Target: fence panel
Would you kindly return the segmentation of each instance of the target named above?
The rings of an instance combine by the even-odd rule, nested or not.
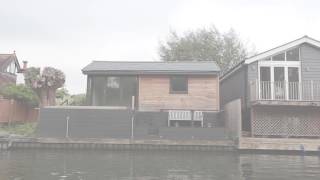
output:
[[[320,107],[278,107],[262,106],[252,108],[253,113],[252,124],[252,132],[254,136],[272,136],[295,137],[320,137]]]

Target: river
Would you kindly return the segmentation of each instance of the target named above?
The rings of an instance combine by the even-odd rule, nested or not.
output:
[[[155,180],[159,179],[180,180],[207,180],[211,179],[224,180],[232,180],[275,179],[292,180],[295,179],[303,179],[320,180],[320,158],[317,156],[310,156],[288,155],[241,154],[233,152],[208,152],[186,151],[124,151],[70,150],[14,150],[0,152],[0,180],[102,180],[106,179],[115,180]]]

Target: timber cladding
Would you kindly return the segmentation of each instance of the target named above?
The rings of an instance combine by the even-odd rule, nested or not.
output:
[[[219,80],[218,76],[214,75],[188,75],[188,94],[170,94],[170,75],[143,75],[139,77],[139,95],[138,100],[139,106],[139,110],[146,111],[154,110],[171,109],[183,109],[194,110],[215,111],[219,111]]]

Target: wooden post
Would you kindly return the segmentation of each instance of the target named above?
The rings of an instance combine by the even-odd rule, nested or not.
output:
[[[11,111],[10,116],[8,120],[8,127],[11,128],[11,124],[15,114],[15,102],[12,98],[10,101],[11,107]]]
[[[311,99],[309,100],[315,100],[314,97],[314,84],[312,79],[311,81],[311,85],[310,83],[311,89]]]
[[[66,132],[65,137],[68,138],[69,138],[69,121],[70,117],[68,115],[66,118]]]
[[[134,109],[135,105],[135,96],[132,96],[132,103],[131,108],[132,112],[131,119],[131,138],[133,141],[134,137],[134,114],[135,112],[134,111],[135,107]]]

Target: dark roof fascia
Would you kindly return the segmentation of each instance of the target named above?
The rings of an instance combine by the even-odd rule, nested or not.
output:
[[[220,73],[216,71],[205,71],[201,72],[197,71],[83,71],[82,69],[83,74],[88,75],[217,75]]]

